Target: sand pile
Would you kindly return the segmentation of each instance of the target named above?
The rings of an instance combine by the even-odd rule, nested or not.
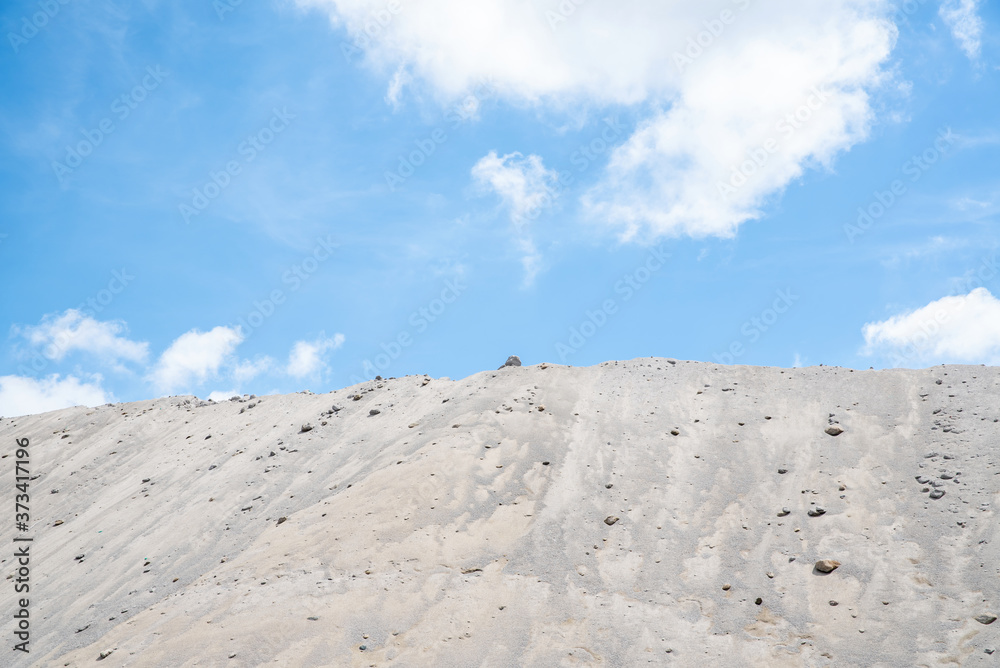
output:
[[[508,366],[457,381],[419,377],[378,380],[328,394],[251,397],[219,404],[179,397],[1,420],[0,443],[8,508],[12,508],[16,439],[30,438],[30,531],[21,534],[5,522],[3,637],[8,644],[4,665],[71,666],[880,666],[995,665],[1000,639],[1000,570],[995,511],[1000,498],[1000,373],[996,368],[948,366],[919,371],[852,371],[837,368],[775,369],[641,359],[592,367]],[[15,642],[14,536],[31,536],[30,655],[10,651]]]

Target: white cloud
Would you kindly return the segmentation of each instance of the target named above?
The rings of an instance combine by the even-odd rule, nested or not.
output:
[[[541,257],[533,240],[525,228],[528,222],[536,218],[542,210],[557,198],[558,173],[545,168],[541,157],[534,155],[524,157],[519,153],[512,153],[499,157],[494,150],[474,164],[471,173],[476,182],[499,196],[509,213],[516,232],[518,245],[522,253],[522,262],[525,272],[524,284],[531,285],[540,269]]]
[[[410,82],[410,78],[404,67],[399,67],[393,77],[386,92],[385,101],[395,109],[399,109],[400,97],[404,86]]]
[[[366,24],[374,35],[365,40],[369,62],[389,75],[403,66],[448,104],[487,80],[498,95],[518,104],[539,103],[575,115],[580,108],[630,104],[638,111],[650,110],[632,137],[612,152],[608,174],[584,200],[588,211],[630,237],[642,233],[728,236],[743,222],[762,216],[763,205],[811,167],[829,166],[837,154],[866,139],[873,114],[868,95],[884,81],[883,67],[895,42],[896,28],[888,19],[893,4],[885,0],[830,0],[824,3],[778,0],[760,4],[749,0],[623,0],[615,3],[548,0],[530,3],[519,0],[429,0],[399,3],[397,12],[387,12],[384,0],[298,0],[300,5],[323,8],[352,34],[361,34]],[[740,166],[773,141],[775,149],[745,183],[724,197],[718,190]],[[778,122],[797,112],[808,118],[782,131]],[[823,100],[806,109],[814,88],[822,91]]]
[[[220,326],[204,333],[194,329],[178,337],[160,357],[150,376],[151,380],[164,392],[201,383],[217,374],[220,368],[231,359],[233,353],[244,337],[239,329]]]
[[[15,327],[14,331],[22,336],[32,345],[39,348],[48,359],[60,361],[68,354],[76,350],[90,353],[112,364],[124,361],[144,363],[148,356],[148,343],[132,341],[120,335],[127,331],[126,325],[119,321],[98,321],[76,309],[68,309],[62,315],[51,314],[44,317],[37,327]]]
[[[494,150],[480,160],[472,167],[472,175],[479,184],[488,188],[498,195],[509,210],[512,222],[519,226],[537,216],[539,211],[557,195],[555,188],[558,176],[555,171],[546,169],[541,158],[536,155],[530,155],[525,158],[519,153],[512,153],[499,157]]]
[[[866,344],[864,354],[882,354],[896,366],[941,363],[981,363],[994,365],[1000,363],[1000,302],[985,288],[977,288],[966,295],[948,296],[915,310],[902,313],[883,321],[865,324],[863,331]]]
[[[272,369],[274,365],[274,360],[269,357],[265,356],[254,360],[244,360],[237,364],[232,373],[234,381],[239,385],[241,385]]]
[[[975,61],[980,55],[983,22],[978,13],[980,0],[944,0],[939,10],[939,14],[951,31],[953,36],[967,56]]]
[[[90,383],[70,375],[61,380],[57,373],[46,378],[40,379],[17,376],[0,376],[0,415],[8,417],[34,414],[81,405],[92,407],[108,403],[112,400],[100,386],[102,378],[98,375],[93,376]]]
[[[323,358],[328,351],[338,348],[342,345],[345,339],[344,335],[338,333],[332,338],[322,337],[314,341],[299,341],[294,344],[289,357],[288,365],[286,370],[289,375],[296,378],[303,378],[312,376],[328,368]]]

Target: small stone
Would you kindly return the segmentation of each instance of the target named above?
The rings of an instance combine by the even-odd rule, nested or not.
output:
[[[366,645],[360,645],[359,648],[360,651],[364,651],[367,649]]]
[[[784,517],[790,514],[791,510],[784,506],[778,514],[777,513],[778,517]]]
[[[755,600],[755,604],[758,605],[758,606],[762,604],[762,598],[758,597]]]
[[[838,568],[841,564],[841,562],[835,560],[825,559],[816,562],[814,566],[816,570],[822,573],[829,573]]]
[[[319,618],[314,616],[309,616],[311,617],[307,617],[307,620],[312,621],[318,621]]]
[[[954,478],[954,475],[950,473],[943,473],[938,477],[943,480],[950,480]]]
[[[310,432],[313,428],[312,424],[307,423],[302,425],[300,429],[300,433]]]
[[[838,602],[835,600],[830,600],[829,603],[829,605],[834,607],[838,605]]]
[[[230,653],[227,657],[231,659],[236,657],[236,653]]]
[[[609,483],[605,485],[606,489],[610,489],[613,488],[613,484],[611,483]]]
[[[932,499],[940,499],[947,493],[943,490],[939,489],[935,489],[930,492],[929,497]]]
[[[818,506],[808,510],[807,514],[812,517],[816,517],[821,516],[827,512],[824,508]]]
[[[670,433],[671,435],[678,436],[680,432],[678,430],[674,429],[675,430],[671,430]]]
[[[102,660],[110,656],[115,650],[113,649],[109,649],[102,651],[99,655],[98,660]]]
[[[281,524],[287,521],[288,518],[286,517],[280,517],[277,521],[277,522],[276,526]]]
[[[926,454],[923,456],[928,459],[938,457],[940,453],[936,452],[930,452]]]
[[[787,469],[785,468],[780,468],[777,470],[778,474],[782,474],[782,475],[787,473]]]
[[[844,430],[840,427],[836,425],[830,425],[825,431],[828,435],[833,436],[837,436],[841,434]]]
[[[996,651],[995,648],[989,647],[985,648],[984,647],[984,652],[987,654],[991,655]]]
[[[769,579],[773,579],[775,577],[773,573],[774,572],[767,572],[766,575]]]
[[[53,525],[54,526],[59,526],[63,524],[64,522],[61,520],[56,520]]]
[[[369,416],[374,416],[380,414],[381,411],[377,409],[371,409],[369,412]]]
[[[615,516],[608,516],[604,521],[605,525],[611,526],[618,522],[620,518],[619,518]]]
[[[518,367],[522,366],[521,361],[518,356],[510,356],[507,360],[498,370],[504,369],[506,367]]]
[[[987,625],[991,624],[997,620],[997,616],[990,614],[982,614],[975,617],[976,621],[982,624]]]
[[[846,486],[842,484],[838,487],[839,491],[846,491]]]
[[[728,591],[731,589],[731,585],[729,583],[727,583],[721,586],[724,591]]]

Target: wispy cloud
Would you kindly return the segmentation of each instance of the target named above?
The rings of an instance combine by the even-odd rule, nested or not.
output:
[[[522,254],[522,263],[525,273],[524,284],[529,287],[534,281],[539,271],[542,258],[526,225],[558,197],[558,174],[553,170],[545,169],[541,156],[535,155],[523,156],[517,152],[500,157],[494,150],[474,164],[472,175],[476,183],[497,195],[509,213],[510,219],[514,226],[517,244]]]
[[[939,12],[942,19],[948,26],[959,45],[968,57],[973,60],[978,59],[981,49],[981,39],[983,28],[983,22],[978,12],[981,0],[943,0]]]

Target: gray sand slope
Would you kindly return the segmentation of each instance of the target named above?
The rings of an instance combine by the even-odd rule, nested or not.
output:
[[[324,395],[299,394],[211,404],[184,396],[91,409],[81,408],[0,421],[3,486],[12,507],[15,438],[30,438],[32,480],[31,655],[13,653],[13,582],[3,586],[4,665],[25,666],[723,666],[989,666],[1000,661],[1000,624],[977,621],[1000,611],[1000,572],[995,509],[1000,500],[1000,371],[994,367],[948,366],[919,371],[852,371],[829,367],[786,370],[642,359],[581,369],[549,365],[491,370],[457,381],[413,377],[376,381]],[[3,525],[3,576],[14,574],[12,516]],[[820,558],[843,564],[828,575],[813,570]]]

